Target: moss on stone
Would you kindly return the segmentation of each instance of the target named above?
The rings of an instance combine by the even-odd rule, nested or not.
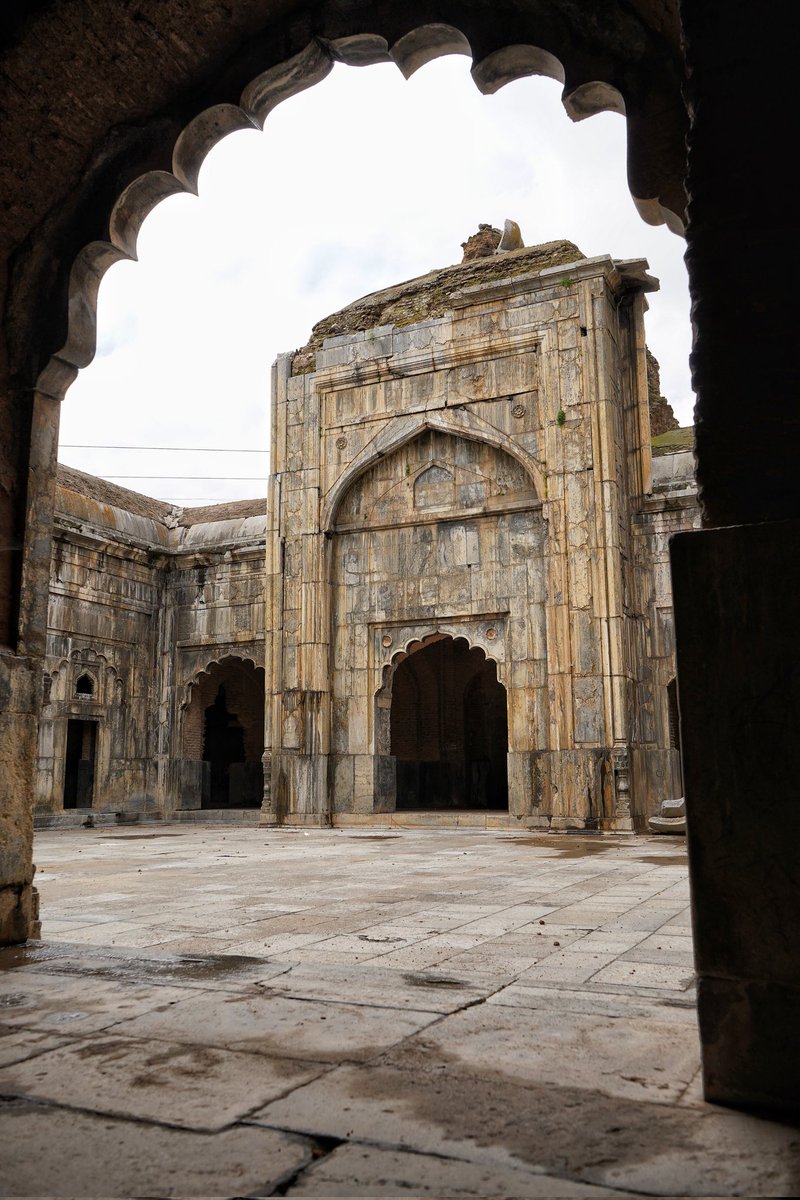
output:
[[[655,457],[692,450],[694,446],[694,426],[673,428],[652,439],[652,452]]]

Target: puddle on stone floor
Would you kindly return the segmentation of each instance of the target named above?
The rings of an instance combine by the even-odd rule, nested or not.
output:
[[[621,840],[612,840],[591,834],[558,836],[546,835],[522,835],[503,838],[504,842],[526,845],[556,851],[559,858],[576,859],[618,848],[624,844]]]
[[[231,954],[184,954],[159,957],[130,952],[91,947],[75,943],[53,943],[33,942],[26,945],[6,948],[0,951],[0,969],[47,963],[50,969],[60,974],[83,976],[123,982],[162,982],[166,979],[185,982],[201,982],[229,976],[234,978],[240,973],[269,962],[269,958]]]
[[[400,838],[401,834],[367,834],[365,835],[346,835],[348,840],[367,841],[396,840]]]
[[[468,985],[465,981],[455,978],[443,976],[431,976],[413,973],[404,973],[402,977],[406,982],[412,986],[429,988],[460,989],[466,988]]]
[[[101,834],[102,840],[120,840],[124,841],[131,840],[139,840],[159,838],[169,838],[182,836],[177,833],[158,832],[160,833],[142,833],[120,834]]]
[[[636,861],[650,865],[663,866],[679,866],[684,867],[688,866],[688,862],[686,853],[681,854],[650,855],[638,857]]]

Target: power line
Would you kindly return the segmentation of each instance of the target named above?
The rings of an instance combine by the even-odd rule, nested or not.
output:
[[[190,497],[171,496],[167,497],[151,497],[164,503],[186,502],[190,501],[196,503],[202,501],[226,506],[235,503],[240,503],[252,502],[256,499],[263,499],[262,497],[252,498],[247,497],[241,498],[208,497]]]
[[[268,450],[260,450],[249,448],[191,447],[116,445],[84,444],[71,444],[61,443],[60,449],[93,449],[116,450],[133,450],[154,451],[228,453],[270,454]]]
[[[119,479],[132,480],[136,479],[143,480],[175,479],[176,480],[230,481],[267,482],[264,476],[249,477],[205,476],[153,475],[112,475],[108,474],[101,477],[110,480]]]

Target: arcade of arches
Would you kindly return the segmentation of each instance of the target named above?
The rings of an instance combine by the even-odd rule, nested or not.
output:
[[[800,717],[795,624],[800,575],[796,466],[800,452],[792,276],[785,259],[794,237],[785,181],[785,113],[792,110],[793,44],[776,11],[696,0],[613,2],[589,22],[579,0],[385,5],[236,0],[221,6],[139,0],[136,12],[97,2],[91,40],[76,5],[38,0],[4,9],[1,114],[5,172],[0,237],[4,257],[0,383],[4,438],[0,441],[2,770],[0,774],[0,820],[4,844],[0,900],[3,941],[22,941],[35,925],[31,812],[46,636],[58,404],[70,377],[93,353],[93,297],[105,264],[132,250],[143,210],[173,189],[193,186],[204,149],[225,129],[261,120],[280,99],[320,77],[335,58],[359,64],[392,57],[408,73],[439,52],[469,48],[478,85],[488,92],[520,73],[543,71],[561,75],[567,105],[577,118],[609,105],[627,113],[630,187],[645,218],[685,225],[695,338],[692,367],[698,395],[696,452],[705,529],[675,538],[672,548],[681,716],[706,1095],[723,1102],[797,1106],[800,1065],[794,1020],[798,1005],[796,849],[800,808],[796,803],[796,732]],[[135,752],[144,731],[132,696],[126,726],[113,732]],[[114,213],[109,240],[109,215],[116,196],[150,171]],[[70,653],[56,680],[62,705],[74,703],[62,681]],[[243,89],[261,72],[261,81],[240,108]],[[117,685],[108,670],[101,681],[106,699]],[[753,397],[767,398],[754,417]]]

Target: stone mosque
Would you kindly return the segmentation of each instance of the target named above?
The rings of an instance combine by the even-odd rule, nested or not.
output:
[[[181,509],[63,466],[59,467],[36,793],[38,824],[192,817],[259,818],[265,824],[461,823],[512,828],[636,831],[682,794],[668,541],[673,533],[700,527],[691,430],[680,430],[660,390],[657,365],[645,344],[646,295],[659,287],[644,261],[585,256],[567,240],[526,248],[513,221],[502,232],[483,225],[465,244],[462,262],[363,298],[317,324],[306,347],[279,357],[272,373],[271,475],[266,499]]]

